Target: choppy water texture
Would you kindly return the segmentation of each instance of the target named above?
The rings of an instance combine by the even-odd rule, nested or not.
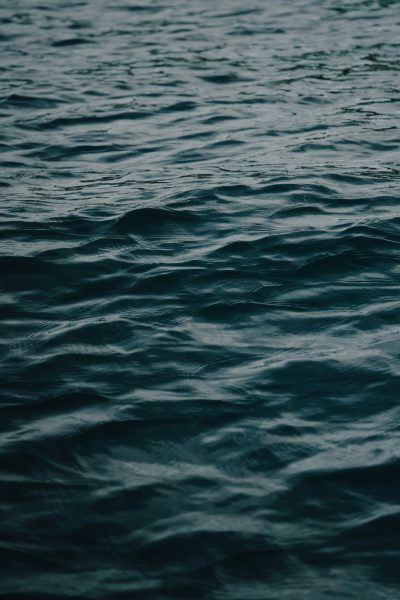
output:
[[[2,295],[0,480],[2,599],[266,600],[391,600],[399,597],[399,276],[399,93],[400,3],[387,0],[240,0],[105,1],[15,0],[1,3],[1,291]]]

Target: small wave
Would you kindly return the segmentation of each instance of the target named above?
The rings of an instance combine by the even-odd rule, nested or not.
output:
[[[197,222],[196,215],[186,211],[165,209],[153,207],[141,208],[134,209],[126,213],[116,220],[112,228],[118,232],[126,232],[138,234],[144,234],[149,231],[157,229],[162,229],[187,226]]]

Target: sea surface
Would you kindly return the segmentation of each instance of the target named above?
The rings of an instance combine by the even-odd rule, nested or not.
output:
[[[393,600],[400,598],[400,154],[400,2],[379,0],[1,0],[0,5],[0,289],[1,293],[0,378],[0,598],[14,600]]]

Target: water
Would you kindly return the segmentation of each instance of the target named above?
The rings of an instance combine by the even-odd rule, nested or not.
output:
[[[392,600],[399,596],[399,298],[399,3],[387,0],[261,0],[85,1],[16,0],[1,3],[1,293],[2,297],[0,478],[2,597],[7,599],[274,600]]]

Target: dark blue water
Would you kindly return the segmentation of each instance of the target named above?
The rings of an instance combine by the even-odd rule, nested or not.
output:
[[[400,221],[399,100],[400,4],[389,0],[171,0],[115,0],[4,0],[0,3],[1,137],[1,339],[0,531],[1,599],[272,600],[392,600],[400,597],[400,551],[399,266]]]

